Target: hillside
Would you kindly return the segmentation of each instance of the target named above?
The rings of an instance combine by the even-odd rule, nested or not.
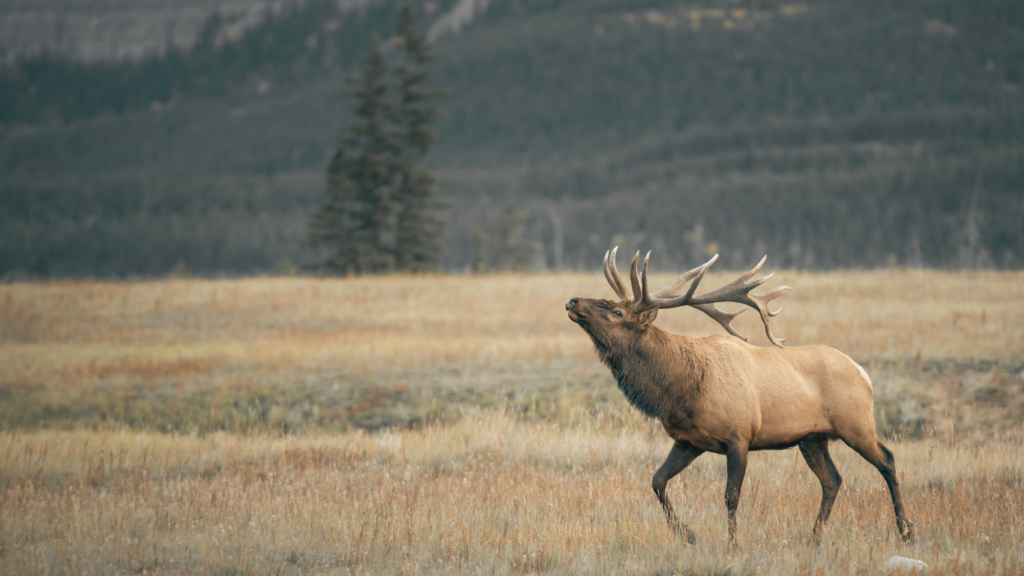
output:
[[[65,0],[0,0],[0,53],[8,62],[44,52],[61,55],[77,61],[97,61],[141,58],[173,48],[187,48],[193,44],[205,21],[215,11],[230,16],[239,31],[258,23],[274,3],[267,0],[176,0],[173,4],[160,0],[92,0],[88,2],[69,2]]]
[[[1024,105],[1019,87],[1024,64],[1024,9],[1013,2],[772,2],[544,1],[497,2],[457,34],[438,38],[435,83],[450,90],[432,163],[445,179],[444,194],[451,199],[444,267],[463,270],[470,261],[474,228],[488,234],[503,206],[513,202],[527,209],[526,236],[537,245],[536,267],[594,267],[610,243],[654,248],[665,265],[686,267],[717,248],[729,268],[749,265],[766,252],[775,266],[818,268],[888,265],[1019,268],[1024,262]],[[61,106],[28,108],[21,118],[8,100],[0,140],[0,274],[83,275],[163,274],[180,262],[198,274],[248,273],[317,259],[302,243],[305,218],[320,199],[322,166],[347,115],[341,83],[371,32],[386,35],[392,5],[380,4],[371,12],[337,17],[347,43],[337,59],[325,66],[325,42],[293,46],[334,19],[291,14],[254,27],[237,42],[184,52],[173,76],[166,61],[71,68],[86,78],[138,78],[137,70],[150,70],[174,91],[169,99],[120,98],[121,108]],[[267,36],[282,44],[278,51],[239,51]],[[73,76],[56,63],[55,86]],[[428,23],[453,8],[444,2]],[[240,54],[266,54],[239,63]],[[111,94],[130,94],[138,82]]]

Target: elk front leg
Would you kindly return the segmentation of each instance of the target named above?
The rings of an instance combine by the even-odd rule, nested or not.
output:
[[[822,491],[822,498],[819,514],[815,523],[813,533],[813,538],[816,545],[820,544],[824,527],[827,522],[838,491],[842,483],[842,478],[831,459],[828,450],[828,438],[807,439],[799,443],[799,448],[806,462],[821,483]]]
[[[736,514],[738,507],[745,470],[747,464],[748,446],[745,442],[728,445],[727,452],[727,481],[725,499],[728,515],[730,543],[735,543],[736,530]]]
[[[671,528],[686,539],[687,543],[694,544],[696,540],[693,533],[676,515],[666,492],[668,481],[677,475],[704,451],[685,441],[677,441],[672,448],[666,460],[653,477],[652,486],[666,514],[668,523]]]

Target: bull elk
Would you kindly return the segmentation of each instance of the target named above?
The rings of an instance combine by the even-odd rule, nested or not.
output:
[[[652,485],[671,527],[693,544],[694,535],[676,515],[666,492],[667,483],[705,451],[726,455],[727,462],[726,502],[730,542],[736,538],[736,515],[749,451],[785,449],[798,446],[808,466],[821,483],[823,497],[813,531],[814,543],[819,543],[842,479],[828,453],[829,440],[841,440],[879,470],[890,490],[898,531],[905,542],[913,538],[913,525],[907,518],[892,452],[877,437],[873,412],[873,385],[864,370],[844,353],[822,345],[785,348],[772,333],[768,320],[782,310],[770,311],[767,303],[792,291],[784,286],[759,294],[750,293],[772,275],[747,283],[766,259],[732,283],[705,294],[694,295],[699,283],[718,256],[683,274],[669,286],[650,294],[648,283],[648,254],[640,274],[637,269],[638,251],[629,269],[632,297],[614,265],[617,248],[605,255],[603,272],[620,300],[573,298],[566,302],[567,315],[591,337],[601,361],[610,369],[627,400],[647,416],[658,419],[675,443],[663,465],[654,473]],[[693,306],[718,322],[728,333],[693,338],[668,333],[653,325],[660,309]],[[714,305],[720,302],[736,302],[758,310],[772,347],[754,347],[729,324],[742,310],[727,313]]]

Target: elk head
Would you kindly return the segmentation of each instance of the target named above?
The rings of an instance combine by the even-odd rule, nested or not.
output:
[[[721,324],[727,332],[745,341],[749,340],[733,328],[729,322],[743,311],[727,312],[715,307],[716,302],[736,302],[758,310],[765,327],[766,335],[773,344],[781,348],[786,338],[778,339],[771,333],[769,318],[778,315],[782,310],[769,311],[768,302],[789,293],[791,288],[783,286],[761,294],[750,294],[751,290],[767,281],[773,274],[748,283],[749,279],[758,272],[765,261],[766,256],[751,270],[733,282],[709,293],[693,296],[708,268],[718,259],[717,253],[706,263],[679,276],[672,284],[652,294],[649,290],[647,273],[650,251],[645,258],[642,272],[638,272],[639,251],[633,258],[630,269],[631,296],[615,265],[617,246],[604,257],[604,271],[606,279],[621,300],[617,302],[603,299],[571,298],[565,305],[570,319],[580,325],[592,338],[599,348],[610,349],[628,348],[630,343],[647,331],[657,316],[658,310],[686,306],[697,308]]]

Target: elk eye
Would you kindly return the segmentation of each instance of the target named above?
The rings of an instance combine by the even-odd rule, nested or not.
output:
[[[613,316],[622,318],[622,312],[618,310],[614,310],[612,313]]]

